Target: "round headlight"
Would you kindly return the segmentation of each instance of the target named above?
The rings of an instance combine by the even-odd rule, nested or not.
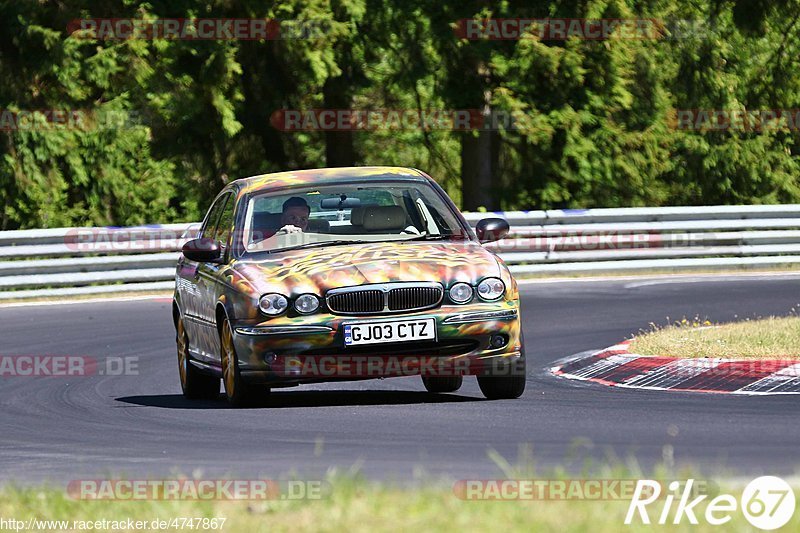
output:
[[[449,296],[452,301],[458,304],[466,303],[472,299],[473,295],[473,289],[468,283],[459,282],[452,286],[449,291]]]
[[[270,293],[262,296],[259,301],[259,308],[261,312],[267,315],[274,316],[280,315],[286,311],[288,307],[288,301],[286,297],[280,294]]]
[[[298,297],[297,297],[294,303],[294,306],[297,312],[303,314],[309,314],[314,313],[318,309],[320,304],[318,297],[312,294],[304,294]]]
[[[505,291],[505,286],[502,280],[495,278],[485,278],[478,286],[478,294],[481,299],[489,301],[497,300],[502,297]]]

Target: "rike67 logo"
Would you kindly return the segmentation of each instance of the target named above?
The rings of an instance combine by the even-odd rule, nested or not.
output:
[[[780,478],[772,476],[765,476],[754,479],[746,486],[739,500],[729,494],[721,494],[706,502],[708,495],[704,494],[692,499],[694,479],[688,479],[683,487],[679,481],[669,482],[667,495],[662,496],[662,485],[656,480],[639,480],[625,518],[626,526],[638,521],[644,524],[652,524],[651,520],[660,525],[671,524],[677,525],[687,521],[691,524],[698,525],[698,515],[711,525],[724,525],[731,521],[737,512],[741,512],[751,525],[762,530],[775,530],[787,524],[794,514],[796,504],[794,491],[787,482]],[[663,499],[663,505],[658,513],[658,505],[652,505]]]

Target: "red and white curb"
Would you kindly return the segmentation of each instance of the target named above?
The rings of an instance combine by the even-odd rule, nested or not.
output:
[[[569,379],[593,382],[615,387],[641,389],[753,395],[800,394],[800,362],[796,360],[736,360],[716,358],[692,359],[640,355],[629,352],[629,340],[599,351],[561,362],[549,370],[553,375]]]

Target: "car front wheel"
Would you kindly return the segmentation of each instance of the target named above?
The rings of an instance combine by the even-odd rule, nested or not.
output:
[[[519,358],[513,361],[498,361],[491,376],[478,376],[478,384],[484,396],[491,400],[512,400],[520,397],[525,390],[525,379],[527,375],[525,360],[525,335],[520,334],[520,354]]]
[[[269,388],[256,386],[245,382],[242,378],[233,341],[232,329],[229,321],[224,319],[221,329],[221,361],[224,391],[229,402],[233,407],[243,407],[252,406],[264,401],[270,392]]]
[[[485,397],[492,400],[497,399],[514,399],[520,397],[524,392],[526,385],[526,363],[524,350],[522,356],[515,361],[510,363],[503,373],[509,374],[507,375],[478,376],[478,385]]]

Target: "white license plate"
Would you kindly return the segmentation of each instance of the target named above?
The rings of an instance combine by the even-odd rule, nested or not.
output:
[[[344,346],[426,340],[436,340],[436,327],[434,318],[425,318],[423,319],[344,324]]]

